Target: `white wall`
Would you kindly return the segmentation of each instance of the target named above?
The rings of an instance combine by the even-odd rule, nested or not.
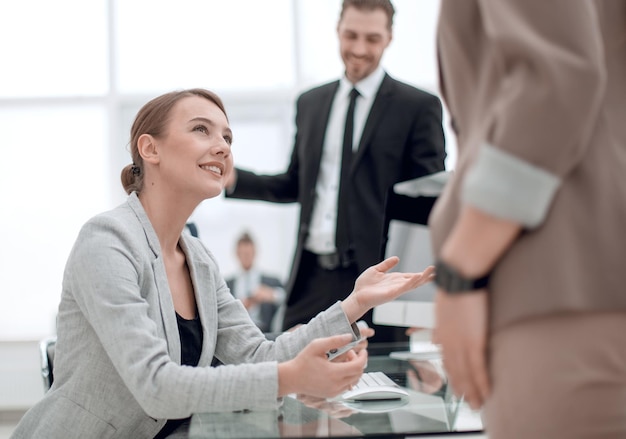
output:
[[[37,342],[0,342],[0,410],[22,410],[31,406],[43,396],[44,392]]]

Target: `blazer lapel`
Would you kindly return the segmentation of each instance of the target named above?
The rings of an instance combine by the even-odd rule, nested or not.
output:
[[[171,294],[163,260],[160,255],[153,261],[152,265],[155,276],[156,287],[158,291],[158,295],[162,321],[167,342],[170,358],[178,364],[181,364],[181,350],[180,339],[174,306]]]
[[[155,257],[152,264],[163,326],[168,347],[168,352],[172,360],[179,364],[181,361],[181,348],[178,327],[172,297],[170,291],[164,263],[162,257],[160,245],[158,238],[135,192],[129,196],[128,203],[136,215],[143,228],[148,244],[153,252]]]
[[[362,134],[357,151],[352,161],[350,172],[352,174],[363,156],[370,143],[370,141],[382,116],[384,115],[393,93],[393,84],[394,80],[386,73],[373,103],[365,125]]]
[[[216,292],[209,287],[215,284],[213,277],[211,268],[208,264],[197,257],[192,245],[188,245],[188,240],[191,239],[183,234],[180,240],[181,247],[186,257],[194,292],[197,307],[202,326],[203,336],[202,350],[198,365],[203,366],[210,365],[213,359],[213,355],[215,350],[217,333],[217,307],[218,309]]]

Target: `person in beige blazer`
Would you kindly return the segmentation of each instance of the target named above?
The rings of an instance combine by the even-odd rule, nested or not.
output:
[[[483,407],[489,438],[626,438],[626,343],[622,342],[626,327],[626,185],[623,181],[626,170],[626,3],[622,0],[462,0],[442,0],[438,28],[440,85],[458,139],[459,151],[457,169],[429,218],[435,255],[437,284],[435,340],[442,344],[444,363],[453,387],[476,408]]]
[[[11,438],[162,438],[194,412],[270,409],[278,407],[281,397],[293,392],[328,397],[346,390],[360,379],[367,357],[367,350],[350,351],[338,361],[328,361],[326,353],[360,336],[355,321],[375,305],[394,298],[433,277],[432,266],[422,273],[387,273],[399,260],[392,257],[363,272],[350,296],[321,313],[308,324],[269,342],[227,288],[214,257],[199,239],[183,232],[187,219],[202,200],[219,195],[233,166],[231,150],[232,134],[222,102],[214,93],[200,89],[167,93],[147,103],[138,114],[131,130],[131,154],[134,162],[122,171],[122,181],[129,196],[123,205],[90,219],[81,230],[66,264],[59,310],[54,383],[43,399],[25,414]],[[225,365],[211,367],[214,358]]]

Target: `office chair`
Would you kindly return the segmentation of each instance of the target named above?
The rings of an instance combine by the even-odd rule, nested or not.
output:
[[[41,370],[44,387],[44,392],[47,392],[50,388],[53,382],[53,369],[55,352],[56,336],[51,336],[40,341],[39,346],[41,365]]]

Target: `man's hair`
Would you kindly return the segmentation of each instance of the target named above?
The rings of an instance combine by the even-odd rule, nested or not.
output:
[[[343,0],[342,7],[340,15],[340,20],[343,18],[345,10],[349,7],[353,7],[359,10],[365,10],[372,11],[376,9],[380,9],[384,11],[388,18],[388,29],[391,31],[393,24],[393,18],[395,10],[390,0]]]
[[[249,244],[254,245],[254,242],[251,236],[248,232],[244,232],[239,238],[237,241],[237,246],[244,244]]]

